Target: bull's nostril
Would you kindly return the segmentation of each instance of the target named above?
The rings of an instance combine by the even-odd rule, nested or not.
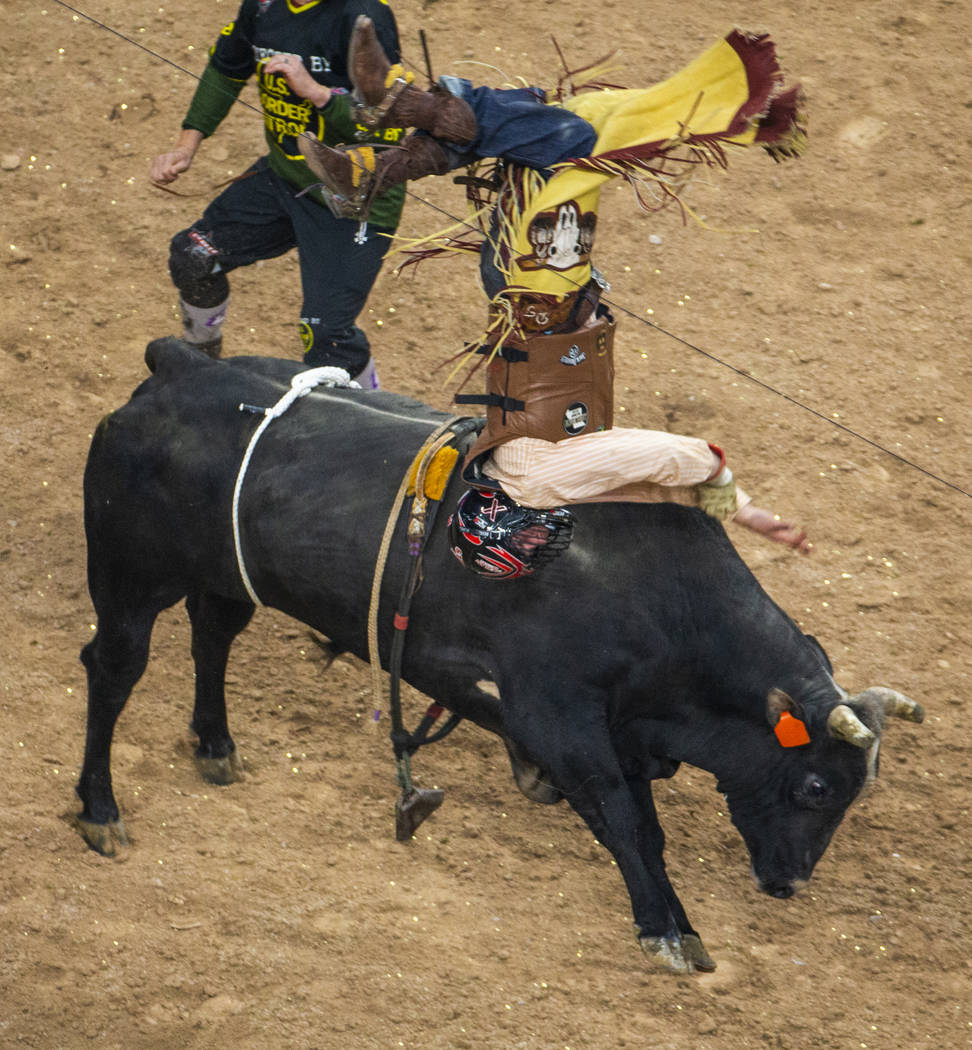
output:
[[[766,892],[773,897],[780,899],[786,899],[792,897],[795,892],[794,885],[787,883],[779,885],[766,887]]]

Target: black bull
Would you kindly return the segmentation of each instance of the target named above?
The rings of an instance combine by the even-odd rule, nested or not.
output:
[[[651,781],[672,775],[682,760],[713,773],[750,854],[759,887],[782,898],[810,875],[844,813],[876,767],[877,748],[887,713],[920,720],[920,707],[892,690],[876,688],[851,697],[835,684],[825,655],[763,591],[717,524],[698,511],[674,505],[590,504],[577,507],[574,539],[568,552],[529,579],[494,582],[471,574],[449,552],[445,512],[434,522],[405,645],[402,678],[443,706],[504,738],[521,788],[539,802],[565,798],[614,857],[628,887],[639,941],[652,961],[676,973],[714,968],[667,877]],[[230,781],[237,758],[225,715],[224,674],[231,644],[255,611],[240,577],[230,514],[240,463],[259,419],[239,405],[273,406],[300,366],[267,358],[212,360],[172,338],[150,343],[146,357],[154,375],[97,428],[84,477],[89,586],[98,621],[97,634],[82,652],[89,688],[86,752],[79,783],[81,830],[92,847],[109,854],[128,844],[111,787],[110,748],[115,721],[147,663],[152,626],[159,612],[186,597],[196,674],[193,728],[202,767],[215,781]],[[426,437],[447,417],[421,404],[390,394],[317,388],[270,424],[256,446],[239,497],[239,527],[246,568],[259,599],[321,632],[338,648],[366,657],[369,596],[383,530],[399,483]],[[386,667],[394,612],[406,569],[404,523],[399,521],[382,587],[378,638]],[[784,748],[773,729],[783,712],[804,722],[811,742]],[[454,478],[442,502],[449,509],[462,490]]]

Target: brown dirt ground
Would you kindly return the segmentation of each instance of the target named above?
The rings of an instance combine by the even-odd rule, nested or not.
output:
[[[50,1],[1,0],[9,54],[3,70],[0,368],[2,657],[2,941],[0,1046],[133,1048],[530,1048],[932,1048],[969,1045],[969,649],[969,497],[889,454],[887,449],[968,491],[969,438],[970,30],[968,2],[639,3],[566,1],[512,7],[498,0],[395,3],[407,54],[419,62],[418,27],[428,30],[436,67],[501,81],[470,59],[550,85],[558,69],[551,34],[576,65],[621,45],[619,79],[636,86],[672,73],[736,22],[772,31],[787,71],[809,90],[813,150],[783,167],[748,153],[691,194],[714,231],[682,224],[677,212],[638,215],[626,188],[605,194],[597,254],[620,308],[619,395],[627,421],[707,436],[727,447],[742,482],[764,503],[809,525],[817,552],[805,560],[735,530],[732,535],[768,590],[826,645],[847,688],[888,683],[927,706],[926,724],[890,728],[880,783],[848,816],[807,890],[787,903],[761,897],[750,882],[744,849],[706,775],[687,769],[659,791],[674,881],[720,968],[712,975],[680,980],[650,973],[632,937],[626,893],[608,857],[568,809],[534,807],[516,792],[499,742],[468,726],[417,762],[422,782],[448,788],[447,803],[407,846],[392,839],[393,768],[384,732],[366,729],[371,702],[366,667],[343,659],[324,675],[300,625],[263,610],[238,645],[230,674],[232,723],[249,775],[231,788],[210,788],[195,775],[188,721],[192,677],[182,608],[161,618],[149,669],[119,725],[114,761],[119,797],[136,844],[124,865],[89,852],[70,823],[83,742],[84,682],[76,654],[93,629],[85,586],[80,479],[91,430],[146,374],[142,356],[147,340],[178,329],[166,260],[168,238],[196,215],[215,184],[241,171],[260,148],[260,118],[240,106],[177,187],[197,199],[166,196],[147,184],[149,159],[172,142],[194,83],[186,74]],[[470,267],[432,262],[413,277],[383,274],[365,317],[385,385],[449,407],[434,366],[478,330],[483,312]],[[218,26],[235,14],[236,0],[90,0],[89,13],[153,51],[198,73]],[[289,257],[236,275],[229,351],[296,356],[297,268]],[[462,215],[461,192],[445,180],[415,184],[402,232],[434,230],[445,223],[423,200]]]

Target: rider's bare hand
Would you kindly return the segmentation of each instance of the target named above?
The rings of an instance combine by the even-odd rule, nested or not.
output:
[[[733,517],[733,521],[746,527],[771,540],[789,546],[803,554],[808,554],[813,550],[812,545],[808,540],[806,530],[791,522],[785,521],[768,511],[748,503],[740,508]]]

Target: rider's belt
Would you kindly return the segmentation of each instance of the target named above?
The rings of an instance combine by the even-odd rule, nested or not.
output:
[[[541,293],[519,292],[512,296],[515,320],[518,329],[528,335],[545,331],[558,331],[567,328],[577,300],[577,293],[572,293],[562,297]]]
[[[487,426],[467,457],[467,462],[490,448],[516,437],[532,437],[555,442],[578,435],[608,429],[613,425],[613,351],[614,323],[607,317],[592,325],[569,333],[530,336],[522,340],[508,338],[487,365],[487,393],[483,395],[460,395],[464,404],[478,403],[486,406]]]
[[[520,292],[510,296],[517,329],[528,336],[542,332],[554,334],[575,332],[585,326],[597,307],[603,291],[602,285],[592,278],[579,290],[563,296],[542,293]],[[490,321],[494,320],[499,314],[491,310]]]

